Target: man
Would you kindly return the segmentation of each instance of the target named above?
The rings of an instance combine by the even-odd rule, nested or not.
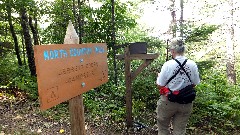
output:
[[[183,41],[180,39],[172,39],[169,45],[169,50],[171,54],[173,59],[166,62],[164,64],[162,67],[161,71],[158,75],[157,80],[157,85],[160,91],[161,96],[157,104],[157,119],[158,131],[158,135],[166,135],[170,134],[169,125],[170,127],[170,121],[172,121],[172,125],[173,129],[172,132],[173,135],[184,135],[186,131],[186,126],[191,113],[193,104],[191,103],[181,104],[176,102],[172,102],[168,100],[168,95],[170,92],[175,93],[179,93],[179,91],[187,86],[192,85],[194,86],[200,83],[199,73],[198,70],[197,66],[195,62],[191,60],[187,60],[186,63],[184,62],[187,58],[184,56],[185,48]],[[178,60],[181,64],[185,63],[183,67],[185,70],[184,72],[183,69],[179,70],[180,66],[174,59]],[[177,76],[173,77],[172,76],[176,75]],[[188,75],[185,74],[187,73]]]

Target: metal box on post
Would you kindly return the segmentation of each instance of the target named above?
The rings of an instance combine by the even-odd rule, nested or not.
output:
[[[129,50],[131,55],[132,54],[147,54],[147,43],[145,42],[136,42],[134,43],[130,43]]]

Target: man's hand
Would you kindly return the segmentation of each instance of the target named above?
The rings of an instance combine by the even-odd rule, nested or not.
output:
[[[157,88],[160,89],[164,87],[164,86],[157,85]]]

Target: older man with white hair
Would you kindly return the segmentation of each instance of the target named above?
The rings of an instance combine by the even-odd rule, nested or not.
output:
[[[185,49],[186,49],[183,40],[178,38],[170,40],[169,50],[171,54],[173,59],[165,62],[161,69],[161,71],[158,75],[156,83],[160,91],[161,96],[157,104],[157,115],[158,135],[166,135],[170,134],[170,121],[172,121],[172,128],[173,126],[172,135],[184,135],[186,131],[186,127],[187,123],[192,111],[192,106],[193,106],[192,102],[195,98],[194,86],[200,83],[198,68],[195,62],[186,58],[184,55]]]

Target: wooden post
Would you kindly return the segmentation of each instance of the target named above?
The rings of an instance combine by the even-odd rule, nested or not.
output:
[[[69,101],[69,109],[70,115],[71,131],[71,135],[86,135],[85,128],[84,110],[83,103],[83,98],[82,94],[78,96],[73,98],[70,100]]]
[[[132,127],[133,123],[131,122],[133,121],[132,114],[132,94],[131,87],[132,83],[131,78],[131,72],[130,59],[129,55],[130,57],[129,47],[125,47],[125,56],[124,54],[125,62],[125,79],[126,83],[125,81],[126,89],[126,111],[127,115],[126,118],[127,128]]]
[[[126,48],[125,46],[125,51],[124,55],[117,55],[116,59],[123,60],[124,58],[125,64],[125,76],[126,94],[126,120],[127,128],[129,128],[133,126],[132,108],[132,91],[131,86],[132,88],[132,83],[139,73],[140,74],[148,65],[152,64],[150,63],[160,55],[156,53],[152,54],[131,54],[130,56],[129,46],[127,46]],[[135,60],[136,59],[143,60],[143,62],[135,71],[131,71],[131,60]]]
[[[82,94],[80,95],[75,97],[69,100],[69,109],[70,115],[71,131],[71,135],[84,135],[86,134],[85,129],[84,109],[83,102],[83,98]],[[65,34],[64,44],[79,44],[79,38],[75,30],[71,21],[70,21],[68,26],[67,29],[66,36]]]

